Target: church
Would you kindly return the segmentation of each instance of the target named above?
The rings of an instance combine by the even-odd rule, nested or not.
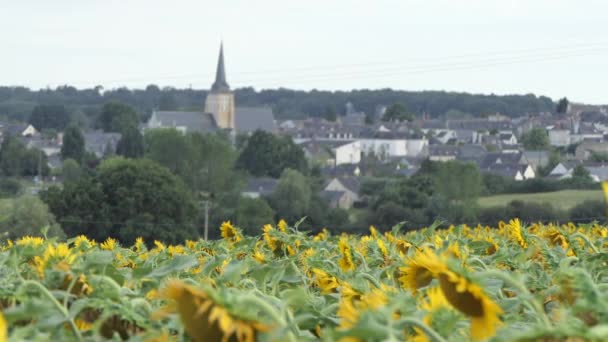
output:
[[[236,107],[235,96],[227,82],[226,76],[223,47],[222,43],[220,49],[215,78],[206,98],[203,111],[188,112],[184,111],[154,111],[145,126],[149,129],[158,128],[174,128],[182,132],[192,132],[211,133],[220,130],[224,130],[234,134],[250,134],[257,129],[275,133],[276,127],[272,110],[268,107]]]

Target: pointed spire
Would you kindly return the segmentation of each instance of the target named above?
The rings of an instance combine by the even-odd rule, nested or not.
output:
[[[218,61],[215,81],[212,86],[211,90],[215,92],[230,91],[230,88],[226,80],[223,49],[223,41],[220,46],[220,49]]]

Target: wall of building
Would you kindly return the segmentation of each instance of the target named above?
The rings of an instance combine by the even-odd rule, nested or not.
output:
[[[208,93],[205,103],[205,112],[213,114],[218,127],[225,129],[235,129],[235,107],[234,94],[226,92],[227,93]]]

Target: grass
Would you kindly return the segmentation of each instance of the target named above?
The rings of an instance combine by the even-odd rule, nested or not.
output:
[[[587,200],[604,200],[604,193],[600,190],[563,190],[564,191],[522,194],[509,194],[488,196],[479,198],[478,202],[481,208],[497,206],[503,206],[514,200],[520,200],[524,202],[546,203],[550,203],[556,208],[566,210],[571,208]]]

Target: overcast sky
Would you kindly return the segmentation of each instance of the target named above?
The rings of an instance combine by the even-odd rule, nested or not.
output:
[[[101,85],[108,89],[123,86],[142,88],[151,83],[163,86],[209,88],[213,79],[220,40],[224,41],[228,82],[233,87],[252,86],[257,89],[284,87],[299,89],[371,89],[387,87],[406,90],[441,90],[504,94],[531,93],[557,98],[565,96],[576,102],[608,103],[608,0],[298,0],[219,0],[215,1],[187,0],[158,1],[150,0],[0,0],[0,85],[23,85],[37,88],[69,84],[80,88]]]

